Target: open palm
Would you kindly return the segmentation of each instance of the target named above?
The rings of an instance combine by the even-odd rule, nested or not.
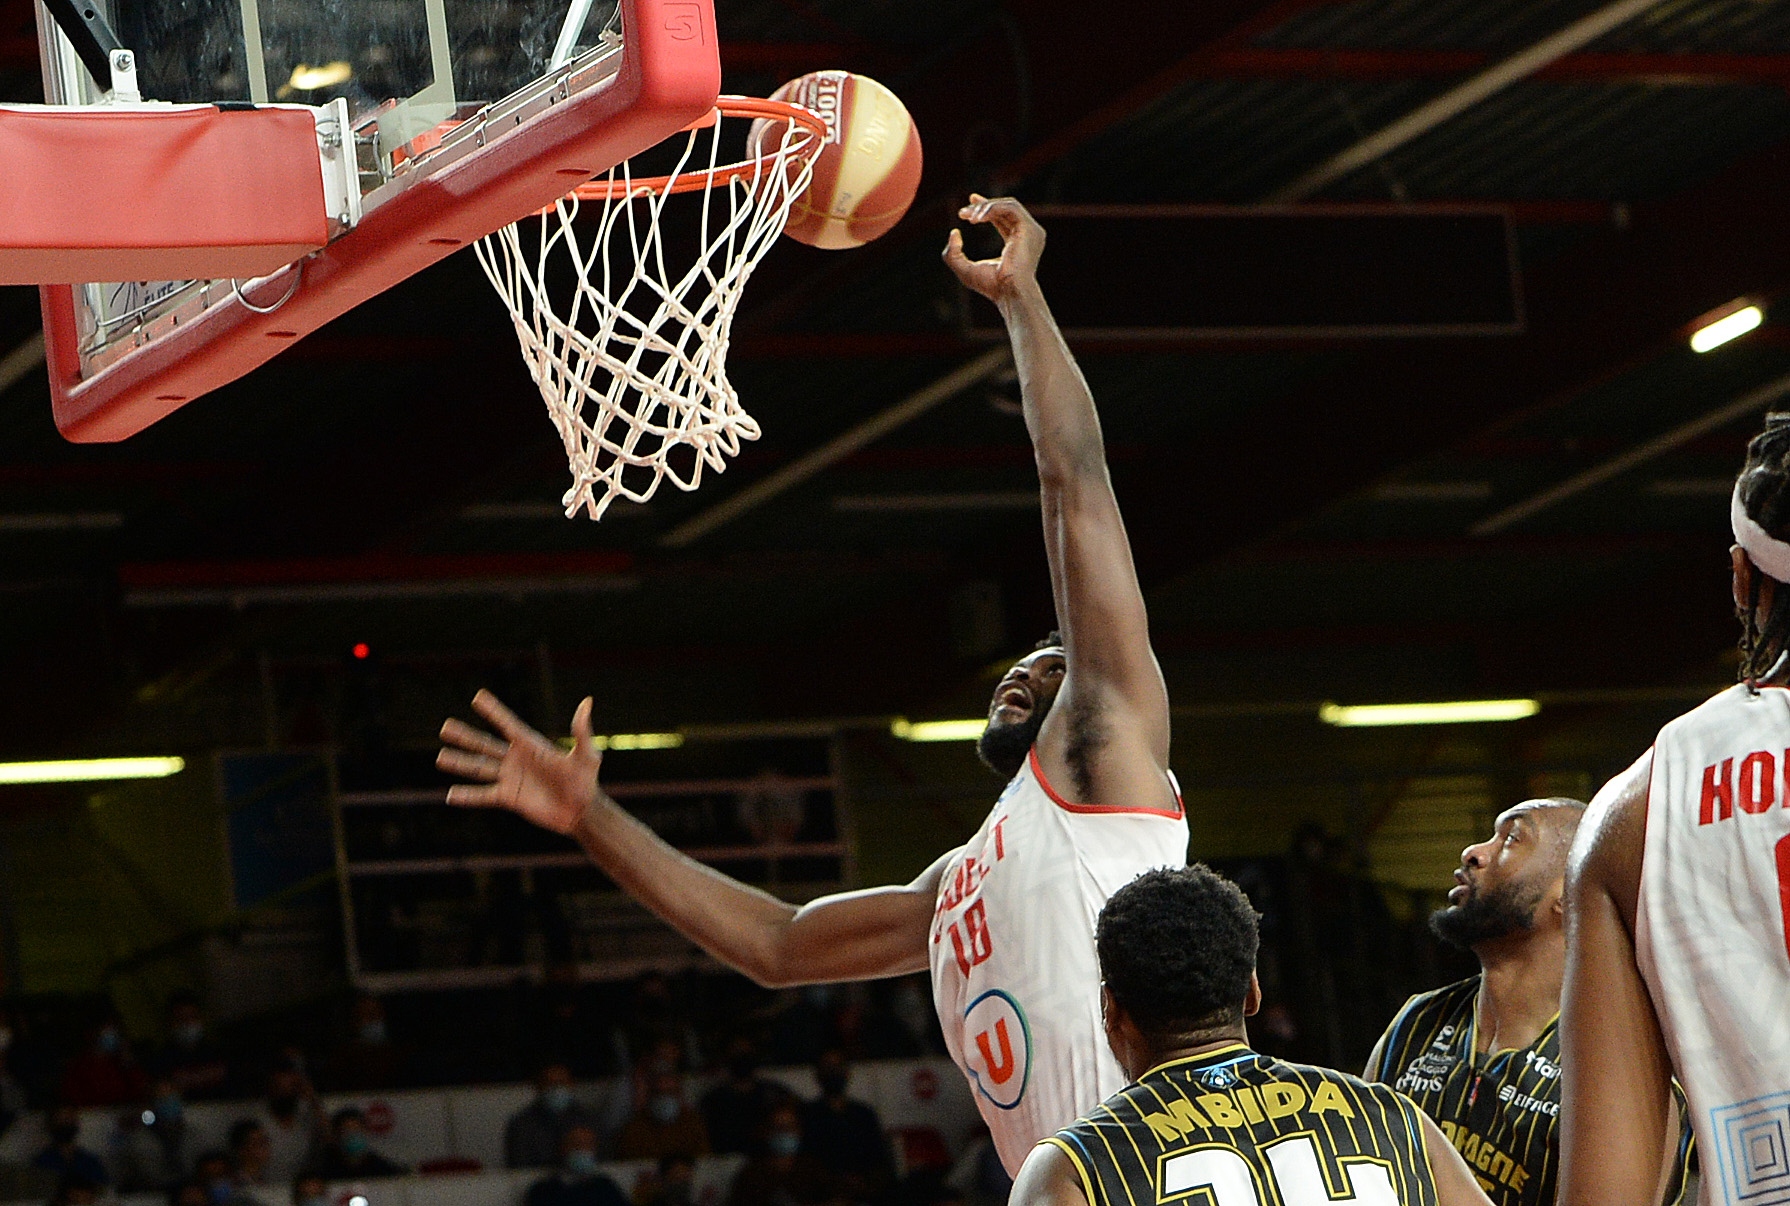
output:
[[[525,723],[492,694],[482,689],[473,700],[473,708],[500,734],[501,738],[452,718],[444,723],[440,735],[444,744],[435,761],[440,770],[475,782],[451,786],[446,800],[456,806],[506,808],[547,830],[570,835],[596,797],[601,755],[591,743],[591,699],[584,699],[573,719],[574,747],[567,753]]]

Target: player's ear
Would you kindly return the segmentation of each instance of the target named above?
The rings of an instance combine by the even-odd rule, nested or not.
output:
[[[1247,992],[1243,1005],[1243,1016],[1248,1017],[1253,1016],[1260,1010],[1262,999],[1262,994],[1257,974],[1252,971]]]

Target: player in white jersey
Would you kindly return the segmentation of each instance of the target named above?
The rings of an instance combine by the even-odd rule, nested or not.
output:
[[[1562,1018],[1564,1064],[1562,1206],[1624,1206],[1658,1200],[1661,1152],[1673,1130],[1669,1078],[1675,1071],[1684,1091],[1701,1161],[1701,1201],[1708,1206],[1779,1206],[1790,1201],[1790,782],[1790,640],[1790,422],[1790,415],[1770,415],[1764,432],[1752,441],[1731,502],[1733,594],[1743,628],[1741,682],[1661,729],[1652,749],[1597,795],[1574,848],[1568,882],[1568,964]]]
[[[1188,830],[1168,768],[1169,714],[1165,685],[1149,642],[1145,609],[1107,468],[1095,404],[1036,283],[1045,233],[1017,201],[972,198],[959,217],[996,227],[1005,244],[998,260],[970,261],[953,230],[944,259],[965,285],[995,302],[1009,329],[1038,470],[1047,556],[1061,637],[1015,664],[996,689],[978,752],[1010,782],[980,831],[964,846],[945,855],[910,885],[844,893],[795,907],[688,860],[615,805],[598,785],[599,756],[591,747],[591,700],[584,700],[573,719],[575,748],[565,754],[483,691],[473,704],[501,738],[450,719],[438,765],[475,783],[450,789],[452,804],[505,807],[576,840],[623,889],[716,958],[767,986],[878,978],[931,969],[940,1020],[951,1052],[971,1084],[1005,1165],[1015,1173],[1034,1143],[1068,1124],[1126,1083],[1104,1039],[1093,925],[1106,897],[1146,869],[1184,865]]]

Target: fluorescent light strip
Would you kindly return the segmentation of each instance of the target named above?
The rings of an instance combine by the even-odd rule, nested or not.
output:
[[[185,766],[184,758],[176,757],[140,757],[0,763],[0,784],[32,784],[144,779],[167,777],[181,772]]]
[[[1532,716],[1539,711],[1540,704],[1532,699],[1491,700],[1352,706],[1325,703],[1319,709],[1319,720],[1338,727],[1370,727],[1499,722],[1515,721]]]
[[[986,718],[916,722],[910,722],[903,718],[898,718],[891,723],[890,730],[892,735],[900,739],[915,742],[975,741],[979,739],[988,724]]]
[[[1762,310],[1757,305],[1750,305],[1718,319],[1699,329],[1691,336],[1690,345],[1694,352],[1704,353],[1726,344],[1759,327],[1763,320]]]
[[[630,751],[680,748],[684,743],[684,734],[676,732],[662,732],[602,735],[593,735],[592,746],[599,751]],[[560,739],[560,746],[570,749],[574,741],[568,737]]]

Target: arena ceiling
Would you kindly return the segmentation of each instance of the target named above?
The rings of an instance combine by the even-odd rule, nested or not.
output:
[[[986,696],[988,668],[1051,627],[1029,449],[1007,382],[988,380],[711,529],[709,512],[977,356],[937,252],[956,201],[971,188],[1054,202],[1259,202],[1367,136],[1599,9],[1593,0],[1254,0],[1148,6],[1121,19],[1055,0],[718,0],[728,90],[760,94],[801,71],[840,65],[876,75],[908,100],[926,141],[926,181],[909,219],[877,245],[848,254],[781,248],[754,283],[738,327],[735,381],[766,432],[724,476],[593,523],[558,516],[565,464],[494,297],[463,254],[333,324],[264,368],[117,447],[71,447],[55,434],[40,370],[0,385],[0,670],[13,702],[0,756],[53,757],[308,739],[301,700],[334,696],[354,642],[368,642],[393,686],[398,735],[422,743],[445,701],[483,681],[506,687],[542,716],[593,689],[612,730],[851,716],[974,714]],[[1685,345],[1696,318],[1741,296],[1769,303],[1790,283],[1784,204],[1790,180],[1790,5],[1776,0],[1666,0],[1304,199],[1507,205],[1517,226],[1528,329],[1510,338],[1177,342],[1083,347],[1174,700],[1187,728],[1222,717],[1236,757],[1271,757],[1276,742],[1318,741],[1315,703],[1540,695],[1550,706],[1506,739],[1519,751],[1577,732],[1584,764],[1604,771],[1638,751],[1634,736],[1731,675],[1724,497],[1746,439],[1790,369],[1784,329],[1774,323],[1707,357]],[[11,100],[36,99],[36,49],[29,2],[0,0],[0,86]],[[0,355],[35,332],[35,293],[0,289]]]

